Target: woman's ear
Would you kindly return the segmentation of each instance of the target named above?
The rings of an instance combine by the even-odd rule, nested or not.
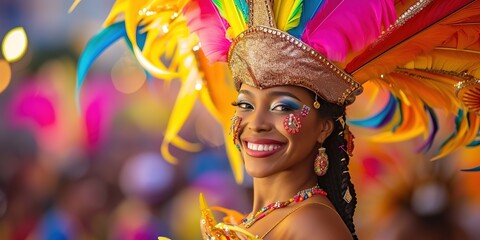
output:
[[[327,120],[322,120],[320,124],[320,128],[321,130],[317,139],[318,142],[323,143],[328,136],[332,133],[334,126],[333,120],[329,119]]]

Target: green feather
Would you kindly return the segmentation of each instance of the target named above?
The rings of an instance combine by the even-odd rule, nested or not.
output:
[[[219,13],[229,24],[233,30],[234,36],[235,37],[242,32],[247,29],[248,9],[247,4],[243,2],[246,0],[211,0],[217,9]],[[247,11],[247,14],[244,12]]]
[[[287,31],[299,25],[302,12],[303,0],[278,0],[274,2],[273,9],[276,21],[277,28],[283,31]]]
[[[302,10],[303,0],[297,0],[299,1],[295,1],[295,5],[293,7],[286,26],[284,30],[285,31],[287,31],[298,26],[300,21],[301,13],[302,15]]]

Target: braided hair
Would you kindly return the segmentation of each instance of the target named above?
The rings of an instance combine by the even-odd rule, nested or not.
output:
[[[327,196],[332,203],[352,234],[354,239],[358,239],[355,230],[355,226],[353,222],[353,217],[357,202],[356,194],[353,183],[352,184],[348,166],[350,160],[349,155],[347,152],[347,141],[345,140],[344,133],[346,127],[345,118],[345,107],[330,103],[327,102],[322,99],[317,100],[322,104],[319,110],[322,117],[332,119],[334,123],[334,129],[328,138],[323,142],[322,146],[326,148],[326,152],[329,157],[329,168],[325,175],[319,176],[317,180],[320,187],[324,189],[328,194]]]

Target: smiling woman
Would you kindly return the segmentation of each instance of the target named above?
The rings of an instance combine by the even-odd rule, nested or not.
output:
[[[299,162],[308,163],[311,158],[309,167],[313,166],[313,155],[315,157],[317,141],[322,143],[331,131],[331,121],[320,121],[319,115],[316,111],[312,114],[306,113],[304,117],[299,117],[303,108],[311,109],[314,101],[306,89],[292,86],[274,87],[261,90],[244,84],[239,92],[237,107],[236,116],[242,119],[238,135],[241,150],[247,172],[250,176],[261,178],[283,170],[291,168]],[[301,132],[301,128],[308,129]]]
[[[233,104],[237,107],[236,116],[238,125],[234,140],[239,146],[247,173],[254,178],[254,198],[252,212],[242,219],[240,226],[263,239],[277,239],[281,236],[290,239],[314,239],[311,235],[327,236],[331,239],[349,239],[355,231],[352,219],[356,201],[355,192],[348,173],[348,154],[340,152],[346,148],[345,141],[346,130],[343,118],[343,107],[337,107],[320,99],[320,108],[313,107],[319,103],[315,93],[305,88],[289,85],[260,89],[243,84],[239,91],[238,100]],[[326,152],[320,151],[324,146],[328,148]],[[341,196],[349,196],[345,201]],[[317,166],[323,169],[316,172]],[[333,156],[328,160],[327,155]]]

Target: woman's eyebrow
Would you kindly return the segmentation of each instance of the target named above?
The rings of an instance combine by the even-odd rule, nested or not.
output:
[[[240,90],[239,89],[239,94],[237,95],[244,94],[250,96],[253,94],[249,91],[244,89]]]
[[[283,96],[287,96],[297,100],[301,102],[302,102],[299,98],[292,94],[288,92],[284,91],[272,91],[267,94],[269,96],[276,97]]]

